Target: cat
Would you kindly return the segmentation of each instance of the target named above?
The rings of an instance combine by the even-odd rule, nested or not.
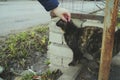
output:
[[[95,64],[97,68],[98,67],[100,66],[96,64],[99,64],[100,56],[102,41],[102,39],[103,29],[99,27],[88,26],[79,28],[74,24],[72,20],[70,22],[66,22],[60,19],[56,24],[59,28],[60,27],[64,32],[64,36],[66,44],[67,42],[68,47],[70,47],[73,52],[73,57],[72,61],[67,65],[72,66],[74,66],[83,60],[83,63],[85,58],[88,61],[86,62],[85,62],[88,66],[87,62],[92,61],[90,64],[93,68],[94,63]],[[120,29],[118,29],[115,33],[113,52],[113,56],[115,56],[120,50]],[[92,58],[88,58],[83,55],[87,54]]]

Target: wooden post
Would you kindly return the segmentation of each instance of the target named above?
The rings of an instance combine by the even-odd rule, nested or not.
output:
[[[105,12],[104,25],[103,36],[102,43],[101,58],[100,64],[99,75],[98,80],[107,80],[109,79],[110,67],[112,56],[113,47],[114,37],[116,23],[117,21],[118,7],[119,0],[106,0],[106,7]]]

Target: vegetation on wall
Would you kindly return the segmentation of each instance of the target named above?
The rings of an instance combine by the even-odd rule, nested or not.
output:
[[[120,29],[120,22],[118,20],[117,25]],[[120,19],[120,13],[119,11],[118,16]]]

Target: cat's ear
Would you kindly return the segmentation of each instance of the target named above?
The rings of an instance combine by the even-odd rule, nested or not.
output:
[[[68,21],[70,22],[66,22],[69,24],[74,24],[73,20]]]
[[[61,19],[55,24],[59,27],[61,27],[65,25],[66,24],[68,24],[66,22]]]

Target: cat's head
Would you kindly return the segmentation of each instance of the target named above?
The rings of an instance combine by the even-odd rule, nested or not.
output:
[[[61,19],[55,24],[59,27],[65,32],[68,26],[66,25],[69,24]]]
[[[73,22],[71,19],[69,22],[66,22],[61,19],[56,23],[57,26],[61,28],[64,32],[65,33],[67,33],[74,32],[77,27]]]

